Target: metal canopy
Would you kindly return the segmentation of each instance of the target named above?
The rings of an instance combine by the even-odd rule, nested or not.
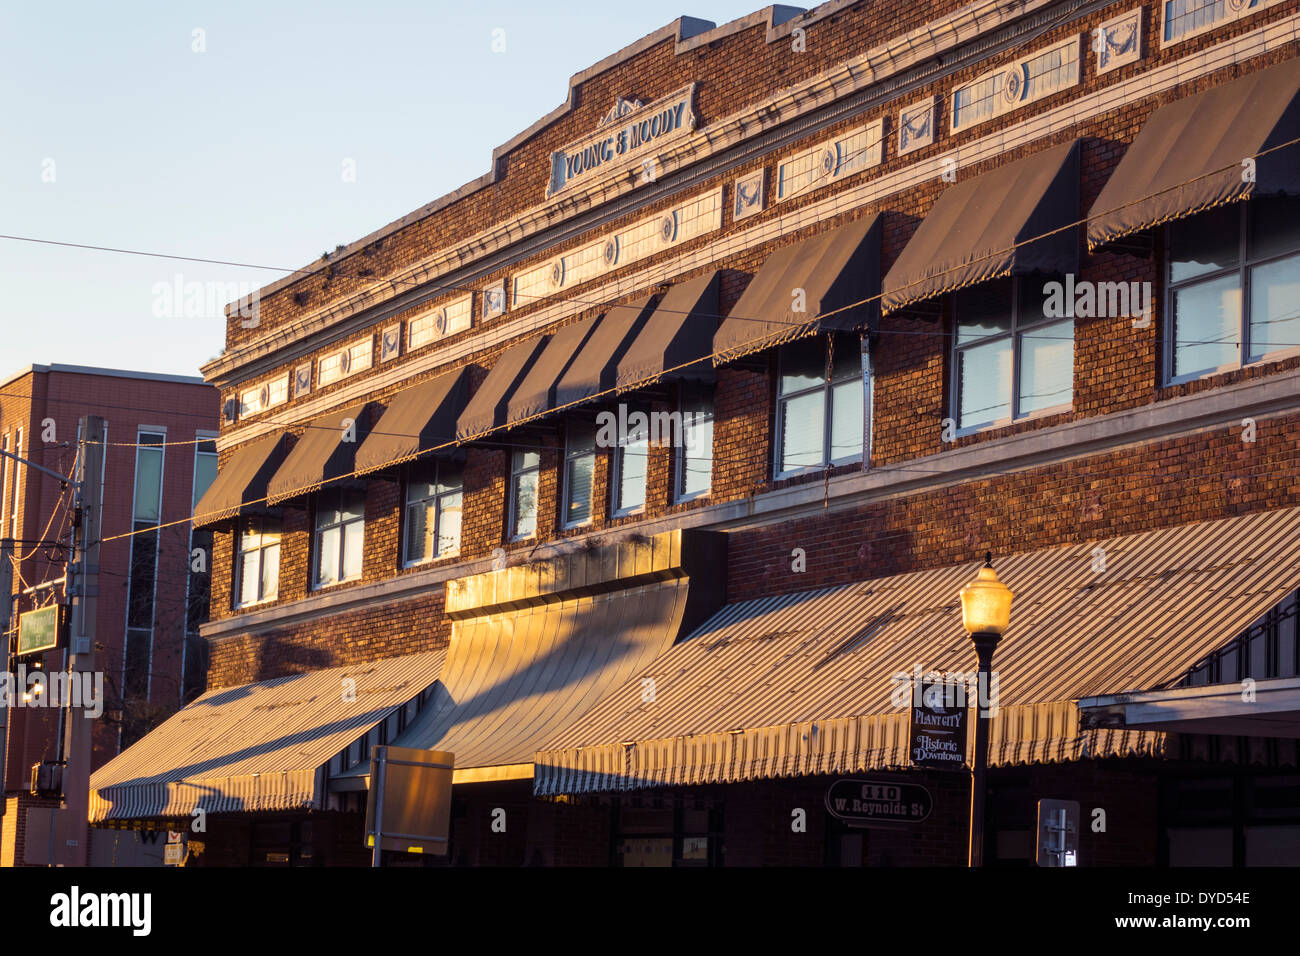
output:
[[[540,794],[613,790],[907,766],[907,710],[892,700],[898,673],[908,679],[915,669],[966,673],[975,670],[975,653],[961,623],[957,590],[975,576],[976,563],[749,601],[728,606],[546,745],[536,756],[535,791]],[[993,719],[991,760],[1003,765],[1165,752],[1164,735],[1128,728],[1079,728],[1079,698],[1168,686],[1214,649],[1221,648],[1300,585],[1300,509],[1289,508],[1002,557],[996,561],[999,576],[1016,595],[1010,628],[998,649],[999,711]],[[658,703],[649,707],[632,692],[645,677],[654,679]],[[1094,571],[1097,546],[1105,552],[1105,572]]]

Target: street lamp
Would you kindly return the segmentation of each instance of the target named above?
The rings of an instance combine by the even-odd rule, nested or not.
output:
[[[972,777],[969,857],[969,867],[982,867],[984,862],[985,801],[989,722],[988,709],[979,698],[978,690],[990,687],[991,664],[995,648],[1009,623],[1013,594],[998,578],[992,566],[991,551],[986,553],[986,561],[975,580],[963,587],[960,592],[964,628],[970,634],[978,656],[978,677],[976,707],[976,733]]]

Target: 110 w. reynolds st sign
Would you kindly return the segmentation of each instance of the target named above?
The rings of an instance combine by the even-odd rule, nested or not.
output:
[[[620,98],[599,125],[597,135],[580,140],[552,153],[551,158],[552,171],[547,191],[548,198],[566,188],[576,180],[594,173],[611,163],[647,152],[650,147],[695,128],[696,120],[692,105],[695,83],[646,105]]]

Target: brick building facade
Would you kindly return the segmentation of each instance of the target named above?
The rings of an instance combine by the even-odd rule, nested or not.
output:
[[[324,785],[261,822],[227,802],[206,840],[209,862],[261,862],[257,826],[298,828],[323,813],[359,834],[364,745],[392,741],[458,753],[450,859],[466,863],[964,863],[969,778],[907,769],[906,749],[846,744],[818,765],[809,739],[832,725],[867,735],[899,727],[868,703],[888,688],[781,707],[764,695],[823,642],[847,686],[882,673],[974,665],[946,581],[984,552],[1016,557],[1004,577],[1031,619],[1080,561],[1104,575],[1108,552],[1148,565],[1111,564],[1123,585],[1187,578],[1184,591],[1105,610],[1060,605],[1070,624],[1039,622],[1079,636],[1073,665],[1031,633],[1002,680],[1019,728],[1006,716],[991,783],[990,856],[1011,864],[1034,858],[1037,800],[1058,797],[1109,810],[1110,826],[1078,834],[1083,863],[1263,862],[1261,839],[1300,852],[1294,746],[1260,731],[1115,717],[1124,693],[1296,676],[1291,512],[1300,506],[1300,326],[1282,305],[1300,291],[1287,270],[1300,238],[1284,225],[1299,190],[1269,157],[1288,148],[1300,9],[1295,3],[934,2],[890,10],[837,0],[806,11],[773,6],[721,27],[684,17],[573,77],[566,103],[496,151],[486,175],[260,292],[256,324],[231,313],[225,353],[202,370],[222,392],[221,466],[232,487],[196,520],[214,528],[209,693],[332,668],[345,680],[376,660],[445,654],[443,678],[418,704],[322,762]],[[541,609],[608,600],[612,620],[660,620],[651,582],[690,580],[697,611],[675,612],[626,673],[579,675],[596,689],[578,707],[532,649],[497,651],[525,633],[599,654],[581,625],[540,623]],[[923,660],[898,636],[894,658],[880,658],[877,632],[841,619],[781,652],[788,630],[753,631],[734,663],[713,668],[690,647],[807,600],[809,609],[886,580],[916,603],[887,608],[878,627],[941,610],[947,643]],[[831,781],[858,774],[924,783],[936,807],[915,831],[845,827],[823,804]],[[612,449],[583,437],[620,405],[653,413],[705,408],[706,453],[625,433]],[[1242,567],[1281,563],[1267,587],[1184,628],[1189,601],[1219,602],[1206,580],[1214,541]],[[1049,313],[1050,282],[1133,291],[1146,305]],[[1231,799],[1199,820],[1177,810],[1180,792],[1281,793],[1275,813],[1252,816]],[[679,658],[701,669],[686,696],[618,702]],[[100,777],[105,821],[184,816],[185,800],[130,811],[111,808],[125,772]],[[360,463],[407,425],[416,388],[437,395],[403,453]],[[676,336],[647,375],[628,377],[621,360],[642,347],[654,328]],[[1158,133],[1192,107],[1224,154]],[[1267,632],[1268,660],[1230,673],[1224,649]],[[682,311],[664,307],[673,292],[717,274],[716,289]],[[1148,656],[1123,668],[1106,648],[1106,627]],[[1223,116],[1235,95],[1259,106],[1253,132]],[[517,726],[530,695],[546,701],[527,741]],[[782,756],[742,757],[737,747],[762,735]],[[1115,213],[1159,202],[1171,207],[1119,227]],[[713,343],[674,367],[672,349],[700,335]],[[331,428],[343,436],[310,461],[308,440]],[[740,762],[680,756],[696,741]],[[487,689],[465,675],[500,665],[501,682]],[[775,675],[740,691],[734,667]],[[714,547],[713,583],[688,550]],[[600,336],[617,326],[621,344],[601,353]],[[494,809],[527,825],[492,829]]]
[[[94,738],[93,766],[98,768],[197,695],[203,688],[206,659],[197,629],[207,612],[207,573],[191,573],[190,547],[207,544],[202,532],[193,543],[187,515],[216,472],[218,393],[199,378],[62,365],[35,365],[8,376],[0,386],[0,447],[52,471],[72,477],[82,417],[96,414],[108,422],[101,491],[103,508],[99,598],[95,626],[106,701]],[[5,520],[0,536],[14,540],[14,616],[65,598],[63,580],[71,537],[71,494],[53,477],[9,458],[0,463]],[[32,765],[58,758],[57,711],[14,706],[5,712],[3,848],[0,857],[5,865],[24,862],[22,818],[28,805],[49,806],[49,801],[29,796]],[[62,668],[63,649],[42,655],[46,670]],[[133,527],[167,526],[131,538]],[[35,660],[26,656],[21,663],[30,670]],[[7,656],[12,674],[17,659]]]

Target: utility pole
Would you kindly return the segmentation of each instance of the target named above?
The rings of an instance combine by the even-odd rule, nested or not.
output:
[[[81,437],[74,484],[75,562],[68,570],[68,587],[72,608],[69,644],[69,678],[83,687],[93,686],[93,676],[83,683],[81,674],[93,674],[95,667],[95,632],[101,526],[100,499],[97,493],[104,452],[104,419],[91,415],[81,418]],[[56,864],[86,867],[88,860],[89,826],[89,783],[95,720],[90,717],[88,702],[83,701],[82,713],[76,714],[69,710],[66,726],[65,765],[63,777],[64,811],[55,815],[61,826],[60,838],[55,847]]]
[[[3,632],[5,640],[5,659],[8,668],[9,640],[12,617],[12,575],[13,539],[6,537],[0,539],[0,628]],[[0,790],[3,789],[7,748],[7,730],[8,720],[7,707],[0,706]],[[0,795],[0,815],[4,812],[2,793]]]

